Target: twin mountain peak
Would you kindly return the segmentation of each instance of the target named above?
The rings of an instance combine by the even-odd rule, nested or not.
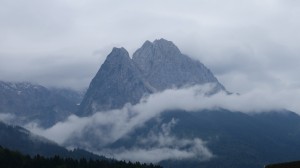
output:
[[[103,111],[113,109],[122,108],[127,103],[135,104],[139,102],[142,97],[157,92],[172,88],[178,88],[186,86],[209,83],[214,83],[216,90],[225,90],[224,86],[220,84],[212,72],[201,63],[181,53],[177,46],[175,46],[172,42],[164,39],[160,39],[153,42],[147,41],[134,53],[131,60],[128,52],[123,48],[114,48],[108,56],[91,82],[86,94],[80,106],[78,113],[79,116],[85,116],[90,115],[98,111]]]

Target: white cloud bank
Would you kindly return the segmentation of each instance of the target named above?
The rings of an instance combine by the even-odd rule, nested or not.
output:
[[[129,149],[116,149],[110,150],[105,147],[124,137],[137,128],[141,126],[146,122],[158,116],[165,111],[179,109],[191,112],[207,109],[224,108],[232,111],[249,112],[257,112],[274,110],[286,108],[298,112],[300,111],[300,106],[297,100],[300,90],[295,93],[295,90],[284,90],[258,89],[242,95],[234,94],[229,95],[223,92],[208,96],[204,95],[213,88],[210,84],[202,86],[196,86],[180,89],[172,89],[164,91],[160,93],[153,94],[146,98],[142,99],[140,103],[136,105],[127,104],[121,109],[95,113],[91,116],[80,118],[74,115],[70,116],[66,121],[58,123],[47,129],[43,129],[33,124],[26,126],[33,132],[65,145],[72,145],[73,142],[80,146],[101,154],[105,154],[110,153],[118,159],[126,159],[156,162],[166,159],[179,159],[198,158],[201,160],[206,160],[214,156],[205,145],[205,143],[198,137],[194,139],[179,139],[171,134],[171,126],[165,125],[161,127],[162,132],[150,132],[147,139],[137,143],[155,143],[149,148],[138,147]],[[171,125],[177,122],[171,121]]]
[[[16,116],[12,114],[8,113],[0,113],[0,121],[7,123],[12,123],[16,118]]]
[[[205,142],[199,138],[189,139],[185,139],[172,136],[171,131],[172,127],[178,122],[174,118],[168,123],[162,124],[160,132],[150,131],[146,137],[139,137],[138,139],[137,146],[129,149],[118,149],[112,150],[110,149],[102,151],[102,153],[110,153],[114,157],[118,159],[125,160],[139,161],[146,162],[150,162],[155,163],[164,160],[174,159],[178,160],[187,159],[194,159],[202,161],[212,159],[213,155],[209,149],[205,146]]]

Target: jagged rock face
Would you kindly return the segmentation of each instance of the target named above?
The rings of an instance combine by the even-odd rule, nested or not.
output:
[[[148,82],[155,88],[160,91],[170,88],[175,87],[181,87],[186,85],[190,85],[210,83],[215,83],[218,90],[226,90],[218,81],[214,76],[211,71],[198,61],[192,59],[187,56],[182,54],[178,48],[170,41],[159,39],[161,40],[156,40],[152,43],[148,41],[145,42],[144,45],[133,54],[133,61],[138,65]]]
[[[221,85],[208,68],[198,61],[192,59],[187,56],[182,54],[178,48],[171,42],[163,39],[156,40],[152,43],[148,41],[145,42],[142,47],[135,52],[132,59],[129,56],[128,52],[123,48],[114,48],[105,61],[96,75],[93,79],[81,104],[77,114],[80,116],[84,116],[92,114],[97,111],[102,111],[121,108],[127,103],[136,104],[144,96],[159,91],[175,87],[177,88],[199,84],[212,83],[216,84],[216,91],[225,90],[225,88]]]
[[[78,115],[86,115],[98,111],[121,108],[124,104],[128,103],[137,104],[141,97],[145,95],[153,92],[152,88],[147,83],[144,79],[140,71],[130,58],[128,52],[123,48],[114,48],[110,54],[108,55],[106,60],[101,67],[95,77],[94,77],[80,106],[80,109]]]
[[[49,89],[40,85],[33,84],[26,82],[17,82],[13,83],[0,81],[0,113],[12,114],[16,116],[16,124],[22,124],[34,121],[45,127],[51,126],[58,121],[65,119],[68,116],[78,110],[77,104],[81,101],[80,95],[76,92],[71,90],[65,89]]]

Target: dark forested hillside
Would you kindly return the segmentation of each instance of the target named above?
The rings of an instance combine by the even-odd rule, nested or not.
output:
[[[6,148],[8,148],[12,150],[16,150],[29,155],[33,156],[38,154],[44,156],[51,157],[56,155],[60,155],[60,156],[65,158],[68,157],[74,158],[76,159],[84,157],[90,159],[105,159],[105,158],[86,151],[85,150],[77,149],[70,151],[59,145],[47,139],[33,134],[29,131],[21,127],[8,125],[0,121],[0,145]]]
[[[293,160],[298,160],[300,157],[300,146],[299,142],[300,136],[300,116],[294,113],[286,111],[251,114],[247,114],[238,112],[233,112],[221,109],[211,111],[187,112],[179,110],[163,113],[158,119],[154,119],[148,122],[142,127],[133,132],[129,136],[114,143],[111,148],[118,147],[116,148],[126,147],[130,149],[139,145],[139,139],[146,139],[149,132],[159,132],[163,125],[173,120],[177,121],[170,131],[170,135],[177,137],[184,137],[188,139],[200,138],[207,142],[207,146],[215,156],[208,161],[186,160],[166,160],[159,163],[164,167],[181,168],[181,167],[190,168],[198,167],[201,168],[215,168],[219,167],[226,168],[261,168],[268,163],[285,162]],[[139,147],[148,147],[152,144],[147,145]]]
[[[300,166],[300,161],[296,161],[292,162],[281,163],[266,165],[265,168],[299,168]]]
[[[56,156],[48,158],[38,155],[31,157],[28,155],[23,155],[19,152],[11,151],[0,146],[0,167],[3,168],[159,168],[161,167],[156,165],[150,164],[142,164],[138,162],[134,163],[122,161],[108,160],[90,160],[82,159],[62,158],[58,156]]]

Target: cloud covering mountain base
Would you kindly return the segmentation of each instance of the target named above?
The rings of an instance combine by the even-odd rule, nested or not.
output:
[[[141,127],[148,121],[154,118],[159,118],[164,111],[183,110],[187,112],[195,112],[207,109],[217,109],[222,108],[232,111],[249,113],[258,112],[265,112],[273,110],[278,110],[286,108],[298,111],[300,108],[296,101],[297,99],[292,95],[298,95],[288,91],[256,90],[242,95],[236,94],[229,94],[222,91],[212,95],[207,95],[215,86],[208,84],[176,89],[171,89],[156,93],[142,99],[139,104],[133,105],[127,104],[121,109],[99,112],[87,117],[80,117],[72,115],[66,120],[58,123],[51,127],[46,129],[39,127],[36,123],[31,123],[25,126],[35,133],[46,137],[63,145],[72,147],[74,145],[85,148],[100,154],[111,155],[118,159],[123,159],[136,160],[148,162],[158,162],[162,160],[175,159],[188,159],[197,158],[200,160],[207,160],[213,157],[213,153],[207,148],[206,143],[199,137],[190,139],[180,138],[172,135],[172,127],[176,124],[179,119],[174,119],[162,125],[159,131],[148,132],[147,136],[140,139],[136,142],[136,146],[131,148],[116,148],[112,149],[107,147],[117,141],[127,136],[136,129]],[[151,144],[143,146],[142,143]]]

